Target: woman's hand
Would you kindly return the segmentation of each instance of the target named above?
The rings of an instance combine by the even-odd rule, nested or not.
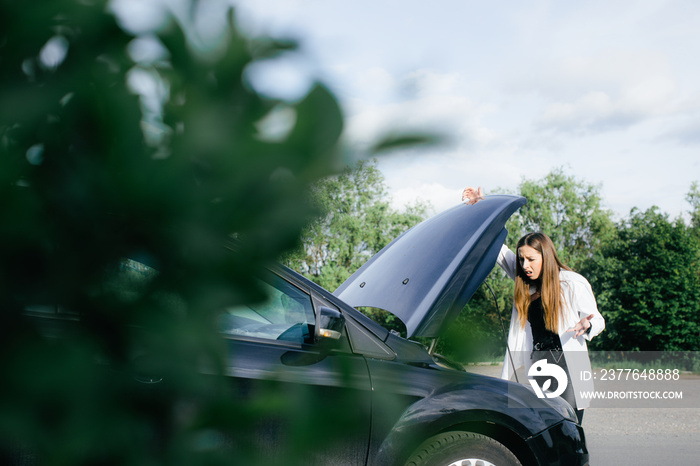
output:
[[[477,190],[472,187],[467,187],[463,190],[462,197],[462,201],[469,205],[475,204],[479,201],[484,199],[484,195],[481,186]]]
[[[576,332],[574,337],[578,337],[584,334],[589,330],[591,326],[590,321],[594,315],[590,314],[581,319],[573,328],[566,330],[568,332]]]

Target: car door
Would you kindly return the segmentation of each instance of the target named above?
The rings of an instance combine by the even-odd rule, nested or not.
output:
[[[351,352],[346,330],[342,331],[338,340],[318,341],[314,336],[316,317],[322,307],[334,307],[331,302],[305,288],[302,282],[272,272],[260,278],[261,286],[266,289],[267,299],[258,303],[226,309],[221,317],[220,330],[226,341],[228,355],[227,372],[236,395],[243,405],[242,434],[234,448],[257,460],[269,458],[271,465],[280,458],[303,459],[302,464],[336,465],[365,463],[369,441],[371,416],[371,390],[368,370],[364,358]]]

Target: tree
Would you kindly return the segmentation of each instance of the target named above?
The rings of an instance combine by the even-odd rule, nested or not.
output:
[[[334,290],[365,262],[400,234],[426,217],[428,206],[421,203],[408,206],[404,212],[397,212],[389,205],[383,176],[373,161],[360,161],[355,168],[348,168],[340,175],[329,177],[317,183],[312,191],[314,199],[322,213],[321,217],[305,229],[301,237],[302,244],[291,254],[286,257],[287,264],[327,289]]]
[[[293,43],[241,37],[236,29],[231,10],[221,39],[205,54],[193,46],[196,32],[172,19],[167,27],[136,37],[120,28],[103,1],[48,0],[28,3],[1,0],[0,5],[0,341],[0,463],[10,462],[8,446],[23,444],[48,464],[230,464],[230,459],[202,448],[202,440],[213,432],[235,436],[241,418],[257,416],[269,403],[239,406],[223,382],[203,384],[195,375],[203,364],[219,375],[224,372],[224,347],[215,332],[215,317],[223,306],[242,304],[263,296],[250,276],[293,245],[313,211],[306,194],[311,183],[333,172],[343,120],[336,98],[318,82],[303,98],[293,101],[271,99],[256,92],[245,78],[244,69],[257,60],[273,58],[294,48]],[[149,286],[129,295],[109,292],[103,285],[115,263],[136,253],[161,271]],[[84,325],[60,339],[52,339],[24,311],[35,306],[79,314]],[[142,369],[136,356],[146,349],[170,383],[160,398],[148,399],[134,387],[132,375]],[[296,115],[285,134],[271,138],[257,124],[280,107]],[[167,90],[158,105],[149,107],[130,85],[137,76]],[[139,62],[132,53],[145,40],[159,55]],[[241,246],[227,253],[223,247],[235,233]]]
[[[597,186],[586,183],[566,174],[561,168],[554,170],[540,180],[523,179],[516,192],[527,199],[527,204],[518,211],[507,224],[509,232],[509,241],[513,247],[519,238],[528,232],[542,231],[552,239],[563,262],[575,269],[580,269],[606,238],[612,227],[611,212],[602,207],[602,200]]]
[[[592,341],[593,348],[609,350],[646,351],[697,351],[700,347],[700,266],[700,245],[681,219],[671,222],[666,214],[662,214],[654,207],[644,212],[633,209],[628,220],[620,223],[611,239],[603,244],[595,257],[589,279],[596,294],[598,305],[606,320],[606,330]]]

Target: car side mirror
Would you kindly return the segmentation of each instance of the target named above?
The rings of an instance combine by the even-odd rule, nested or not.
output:
[[[342,334],[342,330],[345,324],[345,318],[339,310],[321,306],[316,316],[316,342],[327,341],[332,341],[339,340]]]

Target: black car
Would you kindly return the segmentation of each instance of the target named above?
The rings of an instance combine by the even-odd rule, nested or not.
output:
[[[332,294],[285,267],[273,268],[263,280],[270,293],[265,303],[227,310],[221,321],[230,353],[228,372],[243,388],[238,392],[249,396],[256,380],[274,378],[278,390],[292,394],[302,385],[313,391],[310,409],[335,413],[328,418],[318,417],[318,422],[327,422],[320,431],[332,431],[340,417],[356,426],[338,443],[319,442],[318,448],[308,454],[309,464],[426,465],[518,464],[583,465],[589,461],[583,431],[571,407],[560,399],[538,399],[529,387],[452,368],[434,357],[421,345],[390,332],[354,308],[367,306],[388,310],[405,323],[408,337],[437,337],[456,316],[490,272],[506,235],[505,222],[526,200],[515,196],[491,196],[476,205],[458,205],[410,229],[373,257]],[[254,432],[258,447],[274,458],[276,449],[290,434],[281,427],[266,427]]]
[[[584,434],[571,407],[561,399],[539,399],[530,387],[468,372],[437,357],[409,338],[439,336],[457,315],[491,271],[506,235],[505,222],[526,200],[516,196],[491,196],[477,204],[456,206],[408,230],[372,258],[332,294],[284,266],[275,266],[256,278],[268,297],[262,302],[223,310],[219,323],[228,353],[224,371],[242,405],[259,402],[260,391],[268,394],[265,418],[243,418],[245,434],[225,442],[238,462],[253,450],[256,459],[269,458],[269,464],[284,464],[284,455],[293,451],[311,465],[437,465],[442,466],[489,465],[583,465],[589,463]],[[368,306],[389,311],[406,325],[408,340],[374,322],[355,308]],[[150,390],[168,386],[153,368],[138,380]],[[129,260],[124,263],[131,273],[150,274],[153,270],[138,261]],[[303,429],[313,429],[315,442],[296,443]]]

